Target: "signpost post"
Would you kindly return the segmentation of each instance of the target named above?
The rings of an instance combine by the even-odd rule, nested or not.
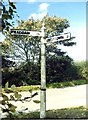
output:
[[[46,118],[46,57],[45,53],[46,55],[45,41],[44,36],[45,38],[45,30],[44,23],[41,29],[41,36],[42,34],[41,41],[41,85],[40,90],[41,88],[40,95],[40,118]]]
[[[69,33],[60,34],[60,35],[48,38],[45,39],[45,31],[44,22],[41,29],[41,32],[35,31],[20,30],[16,29],[11,29],[11,31],[10,31],[12,35],[25,35],[34,36],[32,37],[37,36],[41,37],[41,84],[40,91],[41,89],[40,94],[40,118],[46,118],[46,49],[45,44],[47,44],[47,45],[58,41],[58,40],[62,41],[60,40],[69,40],[71,38],[71,34]],[[48,41],[49,40],[51,41]]]

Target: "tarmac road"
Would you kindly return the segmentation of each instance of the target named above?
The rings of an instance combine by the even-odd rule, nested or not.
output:
[[[88,85],[78,85],[80,86],[71,87],[63,88],[47,89],[46,94],[46,110],[59,109],[66,108],[75,107],[82,106],[86,107],[87,103],[86,101],[87,97],[85,96],[87,96],[87,92],[86,92],[88,87],[86,86]],[[40,111],[40,103],[38,104],[34,103],[33,100],[40,100],[40,91],[33,91],[35,92],[33,93],[38,92],[38,96],[37,94],[30,102],[27,102],[27,101],[23,103],[19,101],[16,102],[12,101],[10,102],[17,106],[17,110],[16,108],[17,111],[22,111],[26,108],[29,108],[25,111],[23,112],[36,111],[36,110]],[[29,97],[30,95],[30,93],[28,92],[21,92],[23,98],[25,97]],[[4,116],[6,116],[1,113],[2,118]]]
[[[78,85],[80,86],[71,87],[63,88],[47,89],[46,94],[46,110],[56,109],[67,108],[81,106],[85,106],[86,108],[86,85]],[[40,110],[40,103],[38,104],[34,103],[33,100],[40,100],[40,91],[36,91],[38,92],[38,95],[34,97],[32,101],[28,102],[23,102],[25,103],[19,102],[13,102],[15,106],[16,104],[17,108],[18,111],[23,109],[27,107],[29,111],[30,110],[31,111]],[[31,95],[30,94],[29,92],[21,92],[21,93],[23,97],[27,97]]]

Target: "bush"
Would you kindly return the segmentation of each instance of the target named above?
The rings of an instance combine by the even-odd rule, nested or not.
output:
[[[77,62],[75,63],[78,69],[78,73],[80,78],[87,80],[88,80],[88,61],[80,61],[82,62]]]
[[[49,58],[48,58],[46,62],[47,66],[46,67],[47,83],[59,82],[63,82],[76,79],[79,79],[77,66],[76,66],[71,58],[67,56],[55,57],[57,56],[53,56]]]
[[[47,84],[47,87],[50,88],[62,88],[71,86],[80,85],[86,84],[86,80],[71,80],[73,81],[62,82],[50,83]]]
[[[14,105],[10,102],[12,101],[16,101],[14,102],[19,101],[23,103],[25,103],[23,102],[27,100],[30,99],[29,102],[30,102],[34,96],[38,95],[38,93],[37,92],[33,93],[31,92],[33,91],[31,87],[30,90],[27,90],[30,92],[30,96],[29,96],[22,98],[22,96],[23,95],[19,94],[19,92],[14,84],[13,86],[12,84],[11,88],[8,88],[7,84],[8,86],[8,84],[7,82],[5,86],[7,87],[5,88],[4,88],[2,92],[1,93],[2,99],[0,99],[0,102],[1,106],[0,104],[1,111],[4,113],[8,113],[5,115],[8,115],[11,119],[12,114],[13,116],[15,112],[16,114],[16,110],[17,106]],[[33,102],[37,103],[41,103],[40,102],[39,100],[33,100]],[[9,94],[12,92],[14,94]],[[27,109],[26,107],[25,111]]]

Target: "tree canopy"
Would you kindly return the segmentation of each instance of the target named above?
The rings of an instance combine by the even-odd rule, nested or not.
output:
[[[0,20],[0,31],[7,30],[9,30],[9,27],[13,25],[14,23],[13,19],[15,14],[16,14],[16,7],[15,2],[10,2],[10,0],[7,1],[9,2],[3,2],[5,1],[1,0],[0,5],[0,17],[1,15]],[[10,20],[11,20],[11,21],[10,22]]]
[[[40,46],[40,39],[41,39],[40,37],[24,36],[20,35],[22,36],[17,35],[15,36],[11,36],[10,32],[9,34],[8,32],[7,37],[5,41],[10,44],[10,51],[12,47],[13,53],[15,56],[19,56],[22,60],[27,61],[32,61],[30,60],[34,61],[38,60],[39,56]],[[46,32],[46,37],[50,38],[51,36],[58,35],[64,31],[64,29],[68,28],[70,26],[68,20],[66,19],[59,18],[55,16],[53,16],[53,17],[48,15],[41,20],[33,20],[32,18],[26,21],[25,21],[22,20],[18,22],[18,27],[17,25],[16,29],[24,29],[34,31],[40,31],[42,26],[42,22],[44,21],[45,22]],[[72,39],[65,41],[59,41],[49,46],[48,47],[46,43],[47,49],[48,54],[50,50],[50,52],[52,52],[61,54],[59,49],[57,48],[58,44],[63,44],[65,46],[71,46],[75,44],[75,42],[72,42]]]
[[[40,42],[41,37],[25,36],[21,35],[11,35],[10,31],[9,31],[6,36],[5,42],[3,46],[2,45],[3,54],[12,55],[14,59],[17,58],[15,59],[20,58],[17,60],[17,64],[20,63],[14,71],[15,72],[11,73],[14,78],[15,81],[13,82],[13,78],[9,77],[7,78],[11,81],[10,83],[14,83],[18,85],[20,85],[24,83],[31,84],[39,84],[40,78],[40,54],[41,56],[40,47],[41,47]],[[58,41],[49,45],[48,46],[46,42],[46,63],[47,63],[46,67],[47,71],[47,82],[51,82],[62,81],[67,77],[67,79],[71,78],[75,70],[73,70],[73,72],[72,74],[67,76],[67,72],[70,70],[66,68],[71,68],[72,63],[73,64],[72,59],[66,55],[64,54],[67,53],[58,48],[58,44],[66,46],[71,46],[75,44],[76,43],[71,40],[73,40],[73,36],[71,39],[64,41]],[[51,16],[47,15],[41,20],[35,20],[32,18],[25,21],[24,20],[18,21],[18,26],[14,29],[23,29],[33,31],[41,31],[42,24],[44,21],[46,29],[45,32],[46,32],[45,39],[48,38],[49,38],[49,42],[53,36],[58,35],[61,33],[70,26],[69,22],[67,19],[56,17],[58,16]],[[6,49],[8,48],[8,53],[6,53]],[[19,83],[17,82],[18,80],[19,78]],[[52,67],[53,65],[53,69]],[[72,68],[73,69],[75,68]]]

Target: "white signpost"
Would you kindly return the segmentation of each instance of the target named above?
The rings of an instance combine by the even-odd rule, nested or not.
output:
[[[71,33],[67,33],[61,34],[57,36],[52,37],[44,39],[45,35],[45,30],[44,23],[41,29],[41,32],[35,31],[20,30],[16,29],[11,29],[10,31],[12,35],[26,35],[33,36],[37,36],[41,37],[41,84],[40,91],[41,89],[40,94],[40,118],[46,118],[46,51],[45,53],[46,49],[45,44],[49,44],[49,42],[51,43],[59,41],[58,40],[62,41],[60,40],[67,40],[71,38]],[[51,41],[48,42],[49,39]]]
[[[21,30],[16,29],[12,29],[10,30],[12,35],[23,35],[36,36],[41,36],[41,32],[35,31],[33,31]]]
[[[70,33],[65,33],[55,36],[48,38],[46,38],[46,44],[49,45],[58,41],[65,41],[71,39],[71,33],[69,32]]]

